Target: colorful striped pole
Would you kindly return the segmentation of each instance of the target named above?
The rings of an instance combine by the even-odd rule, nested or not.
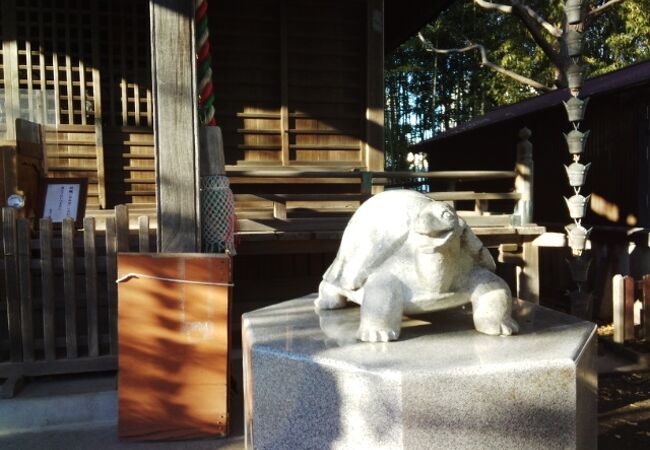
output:
[[[213,90],[211,59],[209,36],[208,18],[207,14],[208,8],[208,0],[196,0],[195,19],[196,28],[197,68],[197,86],[199,94],[198,103],[200,123],[206,125],[216,125],[214,105],[215,96]]]

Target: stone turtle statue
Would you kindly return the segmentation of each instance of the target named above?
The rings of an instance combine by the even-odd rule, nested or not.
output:
[[[471,302],[475,330],[490,335],[510,335],[518,331],[518,324],[511,318],[512,298],[508,285],[494,273],[495,263],[489,252],[451,206],[431,199],[421,193],[405,190],[392,190],[375,195],[361,206],[351,218],[344,232],[337,256],[323,276],[315,306],[320,309],[333,309],[345,307],[349,301],[362,305],[358,339],[369,342],[384,342],[397,339],[400,335],[402,314],[417,314],[455,307]]]

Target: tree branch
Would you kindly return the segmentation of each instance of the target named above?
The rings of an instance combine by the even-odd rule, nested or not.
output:
[[[557,27],[547,21],[538,13],[527,5],[522,4],[514,0],[512,5],[497,4],[486,0],[474,0],[474,3],[485,9],[493,9],[503,13],[510,14],[512,13],[515,6],[521,8],[541,27],[554,37],[559,38],[562,36],[562,31]]]
[[[597,16],[602,14],[609,9],[614,6],[621,3],[626,0],[610,0],[605,3],[599,6],[592,8],[587,14],[587,19],[592,19]]]
[[[494,3],[490,1],[482,0],[474,0],[474,3],[481,7],[481,8],[495,10],[507,14],[512,14],[512,6]]]
[[[424,37],[421,33],[418,33],[418,37],[427,51],[441,54],[460,53],[478,49],[481,56],[481,65],[489,68],[494,71],[511,78],[521,83],[529,86],[539,91],[546,92],[554,90],[555,88],[547,86],[534,80],[507,69],[494,63],[489,60],[484,46],[480,44],[471,44],[463,48],[441,49],[436,48],[428,41]]]
[[[529,15],[528,11],[530,8],[522,4],[517,0],[512,0],[513,4],[513,14],[520,19],[531,35],[533,39],[549,59],[556,67],[561,68],[562,64],[561,58],[559,53],[544,37],[541,27],[535,19]]]
[[[562,36],[561,30],[549,23],[540,15],[531,8],[521,3],[520,0],[510,0],[511,5],[496,4],[486,0],[473,0],[475,4],[486,9],[493,9],[503,13],[512,14],[519,18],[529,32],[532,38],[554,65],[558,68],[562,68],[562,63],[560,55],[556,50],[551,43],[548,42],[544,36],[543,31],[545,30],[558,39]]]

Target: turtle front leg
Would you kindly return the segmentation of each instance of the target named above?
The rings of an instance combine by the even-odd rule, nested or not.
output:
[[[519,329],[517,322],[511,317],[512,311],[512,296],[509,287],[503,280],[493,273],[484,269],[474,269],[469,278],[470,297],[472,305],[474,326],[477,331],[490,335],[509,335],[517,333]]]
[[[403,285],[398,278],[390,274],[380,274],[372,274],[365,283],[360,312],[360,324],[357,336],[359,340],[367,342],[386,342],[398,339],[401,329],[402,315],[405,297]]]
[[[316,308],[324,310],[337,309],[344,308],[347,304],[347,298],[342,294],[341,289],[324,280],[319,284],[319,294],[314,303]]]

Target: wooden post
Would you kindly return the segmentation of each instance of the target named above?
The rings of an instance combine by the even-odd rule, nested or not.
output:
[[[6,120],[6,140],[15,140],[15,119],[19,117],[20,113],[18,54],[18,49],[16,37],[16,4],[15,0],[3,0],[0,4],[0,16],[2,31],[2,50],[4,69],[5,106]]]
[[[613,322],[614,330],[613,341],[620,344],[624,343],[625,337],[624,327],[625,307],[625,289],[623,276],[619,274],[613,276],[612,286],[613,308]]]
[[[280,81],[281,85],[280,90],[281,101],[280,118],[281,146],[281,165],[288,166],[290,161],[289,142],[289,95],[288,62],[288,48],[287,44],[288,36],[287,0],[281,0],[280,9],[281,22],[280,39]]]
[[[634,340],[635,336],[634,314],[635,292],[635,282],[633,277],[629,276],[625,276],[624,279],[625,292],[624,301],[624,337],[625,341],[629,341]]]
[[[643,336],[647,342],[650,340],[650,275],[643,275],[643,316],[641,319],[641,323],[643,323]]]
[[[92,357],[99,355],[99,335],[98,316],[97,275],[96,245],[95,236],[95,219],[92,217],[86,217],[83,222],[84,228],[83,232],[84,246],[84,254],[85,284],[86,288],[85,295],[86,299],[87,337],[88,355]]]
[[[105,226],[106,230],[105,238],[106,254],[106,278],[109,332],[109,350],[111,355],[116,355],[118,346],[117,339],[117,288],[116,284],[117,276],[117,254],[118,248],[116,232],[116,222],[115,217],[107,217]]]
[[[518,266],[516,271],[517,275],[517,287],[519,298],[538,304],[539,304],[540,285],[539,274],[539,248],[531,241],[527,241],[522,244],[522,265]]]
[[[146,253],[150,252],[150,241],[149,220],[149,216],[144,215],[138,217],[139,232],[138,237],[138,247],[140,253]]]
[[[93,65],[92,74],[92,88],[94,115],[95,139],[95,146],[97,158],[97,167],[98,177],[97,181],[98,197],[100,207],[105,209],[107,204],[106,199],[106,185],[103,137],[103,121],[101,91],[101,72],[99,68],[101,64],[100,60],[101,58],[99,44],[99,20],[98,2],[91,2],[92,14],[92,25],[91,29],[92,37],[91,41],[92,49],[92,61]],[[85,86],[80,89],[84,92]]]
[[[56,359],[55,322],[54,277],[52,243],[52,223],[50,218],[43,218],[39,220],[40,255],[42,298],[43,343],[45,359],[47,361],[52,361]]]
[[[199,207],[198,146],[196,98],[194,23],[194,3],[183,0],[149,0],[150,12],[152,67],[152,85],[154,97],[154,134],[156,162],[157,218],[158,228],[157,243],[159,252],[195,252],[200,250],[200,212]]]
[[[28,220],[23,218],[18,220],[17,225],[18,266],[20,298],[23,356],[23,361],[34,361],[34,348],[33,309],[33,302],[31,284],[30,261],[31,263],[31,239]]]
[[[17,285],[18,275],[17,245],[16,238],[16,217],[14,209],[7,207],[2,209],[2,227],[3,249],[5,294],[7,322],[10,351],[10,360],[13,362],[18,362],[22,360],[21,325],[21,316],[19,290]]]
[[[367,64],[366,83],[367,87],[366,122],[366,134],[365,157],[366,169],[370,171],[384,171],[384,99],[383,80],[384,58],[384,0],[369,0],[367,8]],[[374,190],[382,189],[377,186]]]
[[[515,169],[516,174],[515,183],[515,191],[521,194],[521,199],[517,202],[516,212],[519,218],[519,223],[516,225],[525,225],[533,222],[533,178],[534,166],[532,154],[534,148],[529,140],[532,133],[528,128],[524,127],[519,132],[520,141],[517,145],[517,157]]]
[[[73,218],[68,217],[63,220],[62,225],[62,248],[63,260],[64,282],[65,323],[66,337],[66,354],[67,358],[76,358],[78,355],[76,316],[77,305],[76,304],[76,284],[75,255],[74,248],[75,226]]]

